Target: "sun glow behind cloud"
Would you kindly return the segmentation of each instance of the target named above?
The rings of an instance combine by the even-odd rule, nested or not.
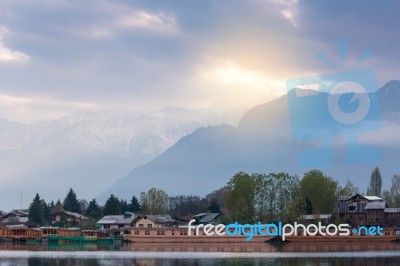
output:
[[[328,51],[336,38],[350,38],[351,45],[357,49],[371,48],[380,58],[374,66],[380,73],[390,71],[385,77],[377,77],[383,81],[397,77],[398,61],[398,50],[389,45],[395,43],[397,35],[389,32],[396,27],[394,17],[395,5],[381,4],[386,11],[376,15],[375,8],[364,5],[354,12],[348,9],[348,3],[308,3],[296,0],[263,0],[237,1],[231,6],[222,1],[197,0],[178,3],[173,2],[92,0],[85,1],[41,0],[39,5],[33,0],[25,1],[0,1],[0,25],[6,26],[9,31],[0,27],[0,94],[40,98],[44,96],[64,103],[89,102],[99,109],[130,108],[137,110],[157,110],[169,105],[194,108],[202,108],[223,99],[235,96],[233,103],[240,104],[245,98],[254,105],[271,100],[285,93],[285,79],[321,73],[320,64],[313,56],[317,50]],[[44,119],[57,112],[54,104],[48,110],[48,116],[43,110],[50,105],[20,102],[2,109],[5,119],[20,120],[20,110],[25,110],[28,115],[40,109]],[[60,113],[68,113],[67,106],[71,107],[69,113],[76,111],[77,104],[60,104]],[[361,28],[370,28],[376,36],[372,38],[370,32],[360,31]]]
[[[209,78],[214,79],[227,85],[246,89],[246,95],[242,95],[242,97],[248,97],[251,93],[257,94],[262,93],[268,96],[276,97],[285,94],[285,80],[280,80],[274,77],[268,76],[263,73],[253,70],[244,68],[232,62],[229,62],[217,67],[216,67],[210,72],[206,72],[205,77]]]

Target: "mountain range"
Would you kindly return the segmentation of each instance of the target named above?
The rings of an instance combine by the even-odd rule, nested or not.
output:
[[[390,81],[376,93],[370,96],[372,106],[379,107],[380,113],[374,116],[367,116],[353,128],[340,127],[332,140],[332,156],[326,165],[307,166],[301,165],[301,160],[306,150],[312,149],[318,146],[313,140],[305,142],[294,138],[294,130],[289,105],[290,93],[272,101],[248,110],[244,115],[237,126],[225,125],[209,126],[199,128],[192,133],[184,137],[150,162],[135,168],[125,177],[118,180],[112,187],[101,194],[99,198],[102,202],[112,193],[124,198],[129,198],[153,187],[162,189],[171,195],[182,194],[191,194],[204,195],[225,185],[230,178],[238,171],[253,173],[287,172],[301,176],[304,172],[317,167],[344,185],[346,180],[350,180],[358,186],[361,191],[366,191],[371,172],[375,166],[379,167],[383,176],[383,187],[389,187],[392,176],[400,173],[398,162],[400,158],[400,87],[400,81]],[[320,93],[316,100],[317,104],[307,112],[311,115],[296,123],[308,125],[324,125],[328,123],[318,114],[321,112],[318,108],[326,108],[327,93]],[[376,148],[380,157],[377,161],[367,162],[351,162],[352,159],[362,159],[363,155],[360,151],[348,160],[348,148],[358,144],[369,145]],[[355,130],[356,138],[349,142],[349,129]],[[333,133],[321,130],[317,133],[322,137]],[[336,125],[325,125],[332,128]],[[313,131],[319,131],[314,128],[309,128]]]
[[[206,109],[192,110],[169,107],[156,112],[146,113],[118,112],[114,111],[94,112],[80,112],[53,120],[27,124],[5,120],[0,120],[0,156],[1,182],[0,193],[1,197],[0,209],[7,210],[13,208],[20,208],[22,191],[22,202],[24,206],[30,203],[37,191],[44,199],[62,200],[70,187],[74,189],[81,198],[93,198],[100,192],[108,188],[119,178],[124,176],[133,168],[148,162],[159,155],[183,137],[191,133],[199,127],[224,123],[237,124],[241,114],[238,110],[234,112],[212,107]]]

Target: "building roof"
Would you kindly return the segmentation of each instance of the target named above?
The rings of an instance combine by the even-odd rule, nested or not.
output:
[[[11,228],[9,229],[16,228],[27,228],[29,227],[23,224],[18,224],[16,225],[6,225],[6,228]]]
[[[85,220],[89,220],[89,218],[85,216],[78,213],[67,211],[63,210],[65,211],[61,211],[54,214],[55,215],[63,213],[69,216],[74,217],[78,219]]]
[[[378,205],[370,205],[369,209],[370,208],[377,208],[373,206],[381,206],[383,206],[379,204],[383,204],[385,206],[386,202],[381,198],[376,196],[365,196],[360,194],[356,194],[350,197],[346,196],[339,197],[339,201],[335,204],[334,213],[348,214],[361,214],[365,213],[366,206],[371,203],[378,203]],[[383,210],[385,207],[382,208]]]
[[[204,213],[200,215],[195,215],[196,218],[199,218],[198,223],[209,223],[216,219],[220,214],[218,213]]]
[[[366,210],[371,209],[384,209],[388,206],[387,205],[385,201],[371,201],[373,202],[368,202],[365,207]]]
[[[358,194],[354,194],[356,195],[350,196],[351,197],[344,196],[343,199],[346,197],[348,198],[345,200],[351,200],[362,199],[366,199],[368,201],[383,201],[383,199],[379,197],[375,196],[369,196]],[[338,198],[341,199],[343,198]]]
[[[188,215],[186,216],[181,217],[178,219],[179,221],[190,222],[193,218],[194,220],[194,217],[190,215]]]
[[[28,222],[29,220],[29,218],[27,217],[14,216],[10,216],[1,221],[1,224],[5,224],[9,225],[14,224],[23,224]]]
[[[7,213],[0,217],[0,220],[3,220],[9,217],[28,217],[29,213],[27,210],[20,209],[17,209],[13,210],[8,213]]]
[[[383,199],[379,197],[375,196],[362,196],[365,198],[370,201],[383,201]]]
[[[347,200],[353,196],[339,196],[339,200],[343,201],[346,200]]]
[[[384,211],[386,213],[400,213],[400,208],[385,208]]]
[[[300,218],[302,220],[306,220],[323,219],[328,219],[333,215],[331,214],[321,214],[319,215],[301,215]]]
[[[155,222],[156,223],[173,223],[177,221],[174,219],[169,215],[165,214],[166,215],[145,215],[144,217],[145,219],[149,219]]]
[[[110,224],[110,225],[114,224],[125,225],[129,225],[136,220],[139,216],[136,214],[132,214],[131,216],[121,215],[109,215],[105,216],[98,221],[97,224]]]

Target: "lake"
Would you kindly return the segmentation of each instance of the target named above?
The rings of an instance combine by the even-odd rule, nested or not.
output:
[[[219,244],[195,244],[167,243],[161,244],[147,243],[134,244],[136,243],[107,245],[83,244],[58,244],[54,245],[42,244],[26,244],[0,243],[0,266],[23,265],[29,266],[40,265],[83,265],[87,266],[108,265],[203,265],[322,265],[394,265],[400,265],[400,243],[320,243],[316,244],[306,243],[269,244],[265,243]]]

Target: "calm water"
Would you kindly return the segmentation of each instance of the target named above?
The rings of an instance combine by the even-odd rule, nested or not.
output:
[[[95,245],[61,245],[0,243],[0,266],[25,265],[33,266],[58,265],[83,265],[87,266],[108,265],[214,265],[302,265],[306,266],[313,265],[366,265],[370,266],[379,265],[400,265],[400,243],[385,243],[367,244],[363,243],[341,244],[328,243],[312,244],[299,244],[292,243],[283,245],[257,244],[192,244],[188,245],[182,244],[153,244]]]

